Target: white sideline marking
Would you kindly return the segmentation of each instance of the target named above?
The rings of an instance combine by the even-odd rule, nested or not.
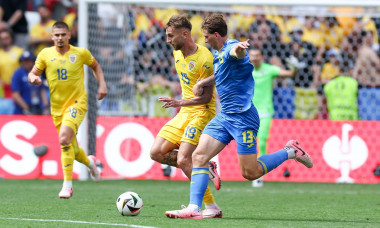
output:
[[[121,226],[137,228],[157,228],[155,227],[147,226],[135,225],[127,224],[109,223],[91,222],[83,221],[65,220],[59,220],[41,219],[37,219],[19,218],[10,218],[0,217],[0,219],[7,220],[16,220],[31,221],[50,222],[62,222],[69,223],[88,224],[100,225],[117,226]]]

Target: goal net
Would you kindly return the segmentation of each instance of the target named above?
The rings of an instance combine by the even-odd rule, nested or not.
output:
[[[213,12],[223,13],[228,23],[229,37],[242,40],[251,39],[251,44],[262,51],[265,62],[287,69],[296,69],[294,77],[285,78],[277,77],[273,85],[273,98],[275,109],[275,118],[327,119],[328,115],[324,85],[338,75],[356,76],[360,88],[355,92],[358,100],[358,110],[359,118],[365,120],[380,120],[380,79],[379,36],[380,18],[375,1],[363,1],[337,0],[332,3],[326,0],[314,1],[266,1],[174,1],[84,0],[79,2],[79,46],[87,47],[97,59],[103,69],[109,90],[107,97],[101,101],[96,100],[97,83],[93,77],[87,77],[87,89],[89,93],[88,130],[93,143],[89,143],[90,151],[94,151],[96,126],[96,115],[169,117],[174,115],[177,110],[164,110],[156,99],[160,96],[180,97],[181,91],[173,62],[172,49],[166,42],[164,26],[173,14],[184,13],[188,15],[193,26],[192,32],[193,38],[198,44],[205,45],[200,27],[204,17]],[[365,45],[366,50],[361,52]]]

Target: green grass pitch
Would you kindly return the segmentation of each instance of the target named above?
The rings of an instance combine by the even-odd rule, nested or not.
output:
[[[58,198],[58,193],[61,187],[62,181],[58,180],[1,180],[0,181],[0,227],[137,227],[143,228],[152,227],[219,227],[363,227],[380,227],[380,185],[341,184],[264,182],[264,188],[251,188],[251,182],[223,182],[221,190],[217,191],[210,185],[216,199],[223,211],[223,219],[188,220],[167,218],[164,214],[166,210],[180,209],[181,204],[187,204],[189,199],[189,182],[181,181],[120,180],[105,180],[99,183],[94,183],[90,181],[74,181],[74,194],[72,198],[67,200]],[[119,195],[126,191],[136,191],[142,198],[145,206],[139,215],[135,217],[120,216],[116,208],[115,201]]]

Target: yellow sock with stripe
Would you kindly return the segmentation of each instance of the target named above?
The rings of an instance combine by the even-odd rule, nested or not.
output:
[[[203,201],[205,204],[206,205],[210,205],[215,203],[215,200],[213,194],[212,194],[210,189],[208,185],[207,187],[204,195]]]
[[[82,148],[79,147],[77,143],[75,136],[72,143],[74,149],[75,155],[75,160],[87,166],[88,167],[90,167],[90,161],[89,159]]]
[[[281,164],[288,159],[288,153],[283,149],[274,153],[268,154],[261,156],[257,159],[258,163],[262,166],[263,170],[263,175],[269,172],[277,167]]]
[[[204,197],[205,193],[206,190],[208,186],[209,176],[209,168],[207,167],[200,167],[198,168],[194,168],[193,167],[191,176],[190,197],[190,203],[188,204],[193,204],[198,206],[200,209],[202,206],[202,201]]]
[[[64,178],[64,181],[72,181],[72,175],[73,165],[75,157],[74,148],[73,150],[72,144],[67,145],[61,146],[61,160]]]

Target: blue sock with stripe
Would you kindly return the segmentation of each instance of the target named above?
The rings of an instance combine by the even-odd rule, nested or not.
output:
[[[263,175],[269,172],[277,167],[281,164],[288,159],[288,153],[283,149],[281,149],[281,150],[274,153],[264,155],[260,156],[257,160],[262,167],[264,172],[263,171]]]
[[[209,168],[204,167],[200,167],[198,168],[194,168],[193,167],[191,176],[190,197],[190,203],[188,204],[195,204],[199,206],[200,208],[202,207],[202,203],[205,192],[208,185],[209,179]]]

